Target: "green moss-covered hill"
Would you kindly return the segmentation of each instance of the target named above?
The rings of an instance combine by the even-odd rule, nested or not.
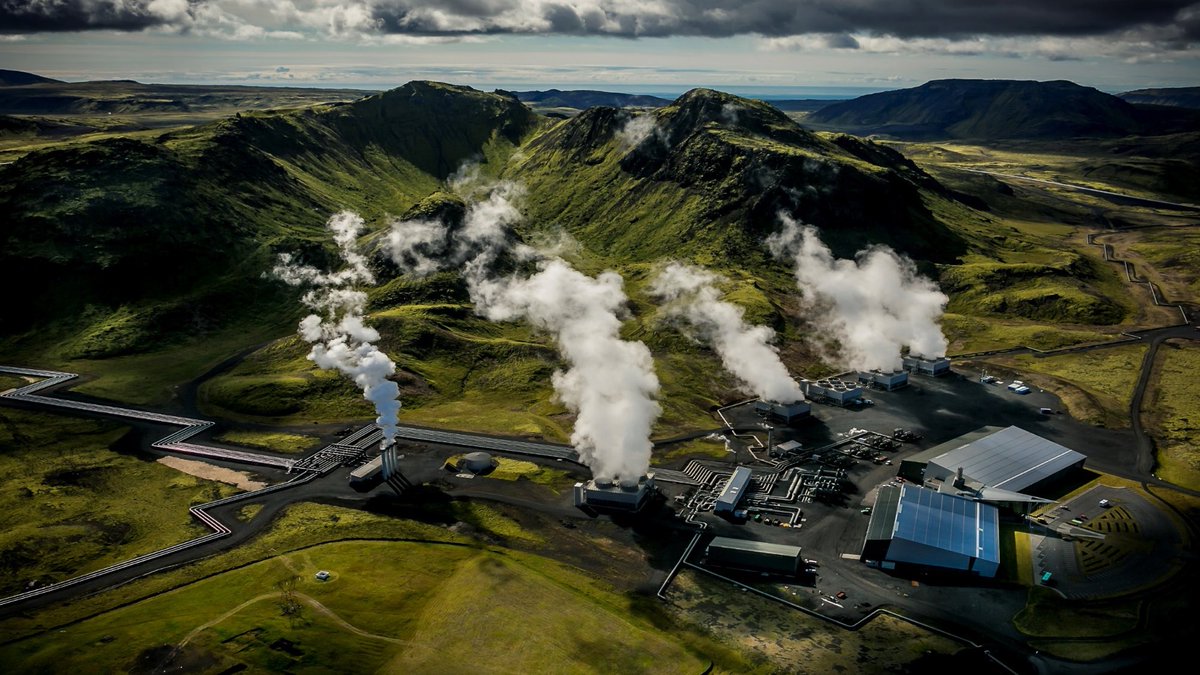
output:
[[[247,113],[154,138],[112,138],[31,152],[0,171],[0,282],[15,290],[0,317],[0,345],[16,362],[69,368],[98,377],[80,386],[85,393],[148,404],[164,402],[185,383],[240,351],[267,344],[199,389],[196,400],[205,414],[264,422],[346,420],[369,415],[352,384],[333,373],[315,371],[293,329],[301,310],[294,290],[265,277],[279,251],[297,251],[306,261],[324,265],[336,261],[324,222],[341,208],[361,212],[377,236],[394,216],[460,219],[464,208],[449,181],[466,162],[477,162],[483,175],[523,184],[521,238],[567,231],[581,244],[571,261],[589,273],[613,267],[624,275],[633,311],[625,333],[650,345],[664,389],[661,433],[707,427],[706,408],[738,395],[710,352],[671,329],[642,290],[658,263],[669,258],[699,262],[725,274],[727,297],[779,332],[785,362],[797,372],[813,373],[823,367],[800,339],[807,327],[788,265],[769,258],[763,244],[781,209],[818,226],[837,254],[848,257],[867,244],[886,243],[910,255],[952,293],[952,310],[961,315],[1055,322],[1121,322],[1131,308],[1106,299],[1117,277],[1089,260],[1058,257],[1056,235],[1014,230],[964,202],[911,162],[885,146],[844,134],[811,133],[770,105],[704,89],[690,91],[666,107],[640,113],[600,106],[563,121],[538,116],[510,94],[417,81],[349,103]],[[520,325],[496,325],[474,316],[462,283],[453,271],[422,279],[403,278],[382,264],[370,308],[384,347],[399,364],[406,419],[430,424],[565,439],[570,427],[565,410],[553,400],[548,375],[560,365],[548,339]]]
[[[14,334],[50,320],[139,303],[153,305],[156,316],[202,309],[209,297],[227,293],[273,305],[284,300],[274,285],[260,279],[275,249],[302,249],[319,258],[325,242],[321,226],[333,211],[350,207],[370,217],[403,212],[431,192],[463,161],[507,152],[536,127],[539,120],[514,98],[416,81],[398,89],[347,104],[280,112],[240,114],[220,122],[162,136],[150,142],[119,138],[31,153],[0,169],[0,211],[7,215],[0,227],[0,281],[23,288],[0,318],[0,334]],[[149,345],[113,344],[108,353],[136,350]],[[221,321],[220,315],[195,316],[197,325]]]
[[[700,88],[683,95],[671,105],[637,116],[615,108],[595,107],[532,138],[505,175],[521,181],[531,190],[526,209],[534,222],[564,227],[591,248],[621,260],[646,260],[681,254],[708,262],[757,260],[762,254],[762,239],[778,226],[776,215],[782,209],[820,227],[836,251],[846,256],[870,242],[887,243],[918,258],[948,263],[964,251],[964,244],[946,224],[934,218],[923,202],[922,191],[938,193],[942,187],[895,151],[847,136],[827,138],[808,132],[771,105]],[[644,133],[631,139],[629,129],[640,126]]]

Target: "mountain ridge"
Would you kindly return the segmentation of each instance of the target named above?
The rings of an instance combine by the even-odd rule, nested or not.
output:
[[[816,110],[806,118],[806,123],[912,139],[956,138],[972,139],[1099,137],[1119,136],[1146,131],[1158,120],[1152,111],[1141,110],[1118,97],[1067,81],[987,80],[948,79],[931,81],[917,87],[872,94]]]

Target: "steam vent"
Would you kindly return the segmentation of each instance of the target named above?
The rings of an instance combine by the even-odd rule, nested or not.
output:
[[[597,510],[629,512],[637,512],[644,506],[653,492],[655,475],[651,472],[635,481],[616,481],[601,479],[593,479],[585,483],[576,483],[574,487],[574,503],[576,507],[587,506]]]

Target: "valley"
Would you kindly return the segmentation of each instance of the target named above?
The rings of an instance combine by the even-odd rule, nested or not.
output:
[[[355,381],[314,363],[311,339],[296,334],[301,292],[271,276],[281,253],[329,276],[354,265],[325,229],[332,214],[353,211],[365,221],[349,240],[374,283],[362,285],[362,318],[378,334],[373,343],[394,361],[402,425],[572,446],[583,414],[559,386],[574,357],[550,324],[487,316],[468,262],[427,238],[408,251],[416,260],[446,258],[435,270],[406,267],[390,251],[399,226],[436,222],[450,243],[503,185],[520,217],[506,222],[495,274],[532,278],[554,258],[590,279],[619,274],[615,339],[644,344],[657,389],[648,442],[665,500],[645,516],[589,516],[570,504],[571,483],[592,477],[585,464],[523,457],[489,475],[446,470],[466,451],[450,443],[399,441],[410,491],[356,493],[347,481],[367,450],[310,482],[218,511],[235,534],[146,577],[3,615],[0,621],[0,660],[32,673],[92,662],[111,670],[322,670],[347,651],[362,655],[361,671],[436,672],[446,650],[478,650],[480,670],[679,672],[777,672],[802,657],[829,669],[918,669],[934,663],[1025,672],[1126,666],[1177,641],[1189,625],[1158,631],[1188,592],[1200,477],[1194,445],[1197,402],[1191,392],[1200,298],[1193,132],[1095,137],[1064,143],[1039,126],[1031,138],[861,138],[832,127],[836,109],[814,127],[763,102],[697,88],[672,101],[644,99],[545,116],[508,94],[419,80],[387,91],[249,89],[50,83],[0,87],[0,114],[22,114],[14,132],[0,132],[1,284],[23,290],[0,314],[0,365],[64,370],[82,377],[53,395],[213,420],[213,442],[301,460],[366,425],[378,414]],[[1171,572],[1119,595],[1053,595],[1016,567],[976,589],[923,576],[910,582],[858,562],[870,505],[897,470],[866,458],[854,479],[860,486],[842,505],[807,503],[806,555],[825,555],[813,582],[788,587],[736,575],[733,586],[691,557],[696,526],[737,530],[690,506],[696,484],[672,483],[697,459],[720,467],[750,461],[785,438],[825,449],[865,429],[886,434],[903,422],[929,437],[892,455],[896,461],[984,425],[1022,424],[1089,456],[1086,485],[1129,489],[1151,504],[1178,542]],[[719,274],[714,292],[752,326],[771,328],[780,362],[795,378],[851,377],[794,271],[763,243],[780,230],[780,212],[814,227],[837,260],[883,245],[905,256],[949,298],[940,321],[955,371],[946,379],[920,378],[900,392],[866,391],[876,401],[859,410],[816,404],[811,425],[728,423],[719,411],[747,400],[746,387],[711,345],[682,329],[654,288],[668,262],[687,262]],[[5,505],[39,504],[0,544],[13,593],[30,581],[60,581],[200,534],[186,508],[235,493],[235,488],[114,451],[119,445],[156,458],[146,430],[20,407],[0,407],[0,458],[13,465]],[[1034,607],[1088,623],[1098,610],[1144,617],[1133,625],[1096,621],[1091,640],[1113,636],[1120,649],[1094,652],[1019,613]],[[1006,522],[1005,559],[1028,557],[1036,526],[1016,515]],[[1152,206],[999,175],[1035,178],[1180,204]],[[984,373],[1035,386],[1027,399],[978,382]],[[989,606],[994,613],[957,625],[944,602]],[[1102,129],[1146,124],[1145,115],[1116,106]],[[276,486],[291,473],[217,461]],[[23,90],[50,90],[61,108],[30,108]],[[743,524],[764,541],[782,541],[788,530]],[[46,452],[57,457],[41,475],[21,473]],[[40,529],[45,542],[36,556],[22,534]],[[799,612],[758,593],[797,597]],[[0,392],[29,383],[0,374]],[[829,595],[844,587],[854,596],[844,606]],[[498,608],[480,612],[481,595]]]

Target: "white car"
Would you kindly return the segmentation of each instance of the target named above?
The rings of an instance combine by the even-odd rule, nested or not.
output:
[[[1111,504],[1110,500],[1106,499],[1103,499],[1099,500],[1099,506],[1100,506],[1104,508],[1108,508],[1112,505]]]

